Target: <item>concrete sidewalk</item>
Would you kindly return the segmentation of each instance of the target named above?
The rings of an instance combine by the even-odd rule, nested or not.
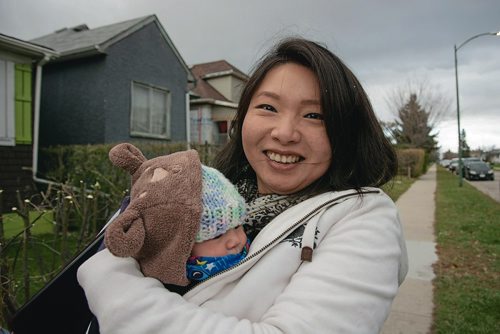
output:
[[[437,259],[434,231],[436,176],[436,166],[434,165],[422,176],[397,200],[396,204],[399,210],[407,245],[409,262],[409,271],[405,281],[401,286],[397,296],[393,303],[391,312],[381,332],[383,334],[429,334],[432,323],[433,299],[433,291],[432,280],[434,276],[432,265]]]

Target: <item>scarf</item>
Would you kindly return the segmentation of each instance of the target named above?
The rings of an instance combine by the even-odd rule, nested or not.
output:
[[[280,195],[276,194],[262,195],[258,193],[257,185],[255,179],[248,178],[240,181],[236,184],[239,192],[245,199],[247,203],[247,215],[243,226],[248,237],[253,240],[258,233],[273,219],[287,209],[303,201],[312,195]]]

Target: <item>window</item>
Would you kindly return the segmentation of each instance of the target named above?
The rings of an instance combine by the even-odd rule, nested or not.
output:
[[[225,120],[223,121],[218,121],[216,122],[218,130],[217,143],[217,144],[222,145],[228,142],[229,138],[229,134],[228,132],[230,125],[230,121]]]
[[[16,64],[7,60],[0,60],[0,145],[13,146],[16,144],[32,144],[32,79],[32,72],[30,64]]]
[[[170,94],[168,90],[150,85],[134,82],[132,82],[131,125],[131,135],[135,135],[140,136],[156,138],[170,138]]]
[[[15,146],[14,106],[15,102],[14,97],[14,65],[11,61],[0,60],[0,145],[5,146]]]

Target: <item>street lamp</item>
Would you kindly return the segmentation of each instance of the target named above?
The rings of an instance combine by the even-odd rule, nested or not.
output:
[[[459,174],[459,186],[461,187],[463,182],[463,178],[462,155],[462,145],[461,134],[460,119],[459,96],[458,74],[457,59],[457,51],[466,44],[472,40],[482,36],[491,35],[496,36],[500,36],[500,31],[498,32],[488,32],[479,34],[471,37],[466,40],[457,47],[455,43],[454,48],[455,71],[456,85],[456,101],[457,113],[458,135],[458,154],[459,162],[458,166]]]

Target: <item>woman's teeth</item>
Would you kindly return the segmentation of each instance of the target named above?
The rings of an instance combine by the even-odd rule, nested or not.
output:
[[[295,155],[282,155],[277,153],[271,152],[266,152],[267,155],[269,159],[276,162],[283,163],[287,164],[292,163],[298,162],[300,159],[300,157]]]

